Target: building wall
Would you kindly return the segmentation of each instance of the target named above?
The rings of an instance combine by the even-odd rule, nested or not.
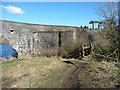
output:
[[[23,55],[40,54],[48,54],[46,53],[56,54],[58,49],[58,46],[59,38],[58,34],[61,30],[61,47],[64,46],[65,46],[72,43],[72,42],[76,40],[76,28],[78,28],[79,27],[65,26],[56,26],[48,25],[32,24],[16,22],[6,21],[2,20],[4,21],[0,21],[1,24],[2,22],[2,36],[3,36],[8,39],[10,44],[17,50],[19,55]],[[40,32],[43,31],[42,33]],[[51,32],[48,32],[49,31]]]

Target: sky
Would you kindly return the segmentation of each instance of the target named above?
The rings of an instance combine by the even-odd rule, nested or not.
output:
[[[2,20],[6,20],[19,22],[23,22],[37,24],[57,25],[72,26],[87,26],[91,27],[92,26],[88,23],[92,20],[100,20],[101,18],[95,12],[95,7],[97,7],[98,3],[96,2],[3,2],[0,6],[2,13]]]

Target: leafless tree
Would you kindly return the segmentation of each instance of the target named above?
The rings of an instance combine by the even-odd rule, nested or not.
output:
[[[105,3],[101,2],[103,3],[99,2],[98,5],[97,9],[96,7],[96,12],[98,15],[106,20],[107,20],[109,28],[107,28],[113,30],[114,27],[117,22],[118,24],[118,19],[117,21],[118,17],[118,3],[116,2],[103,2]]]
[[[111,49],[110,47],[108,51],[106,47],[103,51],[105,50],[105,52],[109,52],[109,55],[105,54],[106,55],[108,56],[106,57],[112,57],[117,58],[115,56],[117,55],[118,57],[118,45],[119,47],[118,42],[118,27],[117,29],[118,21],[118,2],[101,2],[103,3],[99,2],[97,7],[95,9],[97,14],[101,17],[106,20],[107,24],[107,31],[104,32],[106,32],[104,38],[108,40],[109,40],[110,44]]]

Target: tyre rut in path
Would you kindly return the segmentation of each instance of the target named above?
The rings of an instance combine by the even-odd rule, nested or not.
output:
[[[80,63],[76,63],[75,66],[76,64],[75,69],[71,70],[64,78],[62,84],[62,88],[80,88],[81,87],[79,81],[79,74],[82,69],[85,69],[88,64],[89,63],[82,62],[78,62]],[[77,67],[76,68],[76,66],[77,66]]]

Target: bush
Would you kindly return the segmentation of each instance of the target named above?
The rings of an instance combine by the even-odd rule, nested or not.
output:
[[[96,54],[103,55],[104,57],[101,56],[97,56],[93,55],[95,59],[96,58],[98,60],[114,60],[119,57],[118,56],[117,46],[118,48],[117,43],[117,35],[115,36],[116,31],[113,31],[107,30],[105,31],[101,31],[96,34],[94,34],[94,42],[93,40],[94,51],[92,51]],[[105,58],[106,57],[110,57],[115,59]]]
[[[70,43],[72,44],[65,45],[59,48],[59,53],[61,57],[66,58],[80,58],[82,56],[80,55],[82,52],[82,45],[79,43]]]

